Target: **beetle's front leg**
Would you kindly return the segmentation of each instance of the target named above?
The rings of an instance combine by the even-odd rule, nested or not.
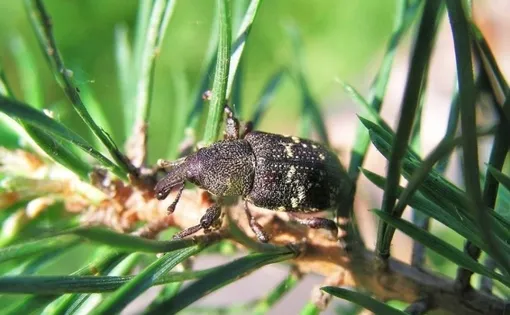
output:
[[[234,116],[232,109],[227,105],[229,104],[225,104],[225,108],[224,109],[227,115],[226,126],[225,125],[224,138],[227,140],[232,140],[239,139],[239,123],[238,119]]]
[[[200,220],[200,224],[193,226],[182,231],[173,236],[174,239],[180,239],[193,234],[203,229],[207,229],[211,227],[216,220],[218,220],[221,214],[221,205],[218,203],[216,203],[207,209],[205,213]]]
[[[178,158],[180,159],[174,161],[162,160],[164,159],[159,159],[156,164],[149,168],[143,168],[145,167],[140,168],[141,173],[146,176],[156,176],[157,173],[161,171],[168,171],[177,166],[181,164],[185,161],[185,157],[181,158]]]
[[[252,230],[260,242],[267,243],[269,240],[269,238],[261,226],[255,219],[252,215],[250,209],[249,209],[247,201],[246,200],[244,204],[245,212],[246,214],[248,219],[249,225]]]
[[[158,159],[158,160],[155,167],[158,170],[167,170],[167,171],[181,164],[185,161],[186,157],[182,157],[184,158],[180,158],[174,161],[170,161],[161,159]]]

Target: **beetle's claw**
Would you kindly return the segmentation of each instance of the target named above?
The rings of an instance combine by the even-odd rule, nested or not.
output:
[[[270,239],[270,238],[266,233],[261,230],[257,232],[256,235],[259,241],[263,243],[268,243]]]

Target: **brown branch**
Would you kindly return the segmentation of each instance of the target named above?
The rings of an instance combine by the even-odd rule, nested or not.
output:
[[[427,300],[427,306],[457,314],[488,314],[501,315],[509,305],[499,298],[483,292],[472,289],[462,292],[456,290],[454,281],[445,277],[393,259],[389,260],[388,268],[384,269],[378,268],[375,252],[359,248],[352,248],[351,252],[346,252],[341,248],[339,243],[328,238],[328,234],[320,230],[314,230],[289,222],[285,214],[259,209],[253,207],[252,211],[267,232],[272,235],[271,243],[278,245],[285,245],[291,243],[302,243],[303,252],[293,262],[301,273],[316,273],[329,277],[342,274],[342,282],[344,286],[361,287],[371,292],[378,298],[382,300],[397,300],[409,303],[414,303],[421,300]],[[210,202],[203,194],[197,191],[185,191],[177,210],[172,216],[172,223],[177,226],[186,227],[196,224]],[[240,205],[233,205],[228,209],[230,216],[246,234],[255,239]],[[166,208],[173,198],[169,197],[158,205],[161,214],[165,215]]]
[[[299,244],[302,254],[293,261],[294,266],[302,273],[317,273],[332,279],[339,275],[342,285],[363,288],[367,290],[383,301],[396,300],[411,303],[425,299],[431,308],[444,310],[457,314],[502,314],[510,305],[496,296],[470,288],[465,291],[456,290],[454,281],[445,277],[390,258],[387,268],[381,268],[377,262],[375,253],[358,246],[350,246],[348,253],[341,247],[340,242],[330,240],[327,232],[311,229],[289,222],[286,214],[258,209],[252,206],[252,211],[257,220],[272,237],[271,243],[275,245]],[[64,181],[61,186],[63,191],[51,190],[52,196],[66,201],[66,206],[69,211],[80,211],[83,219],[88,223],[102,223],[124,231],[130,231],[139,221],[147,222],[145,229],[139,231],[141,235],[154,236],[169,226],[185,228],[196,224],[212,201],[208,195],[198,190],[185,190],[175,212],[170,217],[165,210],[175,197],[174,192],[164,201],[159,201],[149,192],[115,181],[107,186],[111,189],[104,192],[110,196],[101,202],[86,205],[80,192],[72,189],[71,181]],[[226,208],[232,219],[244,233],[255,239],[245,216],[241,205],[232,200],[230,206]],[[79,202],[71,202],[80,195]],[[225,221],[222,228],[228,227]]]
[[[344,284],[348,286],[362,287],[373,293],[377,297],[382,300],[396,300],[411,303],[425,296],[437,308],[457,314],[503,314],[506,305],[504,301],[491,295],[474,290],[470,290],[461,294],[455,289],[455,282],[442,276],[436,275],[419,268],[391,259],[387,269],[382,270],[375,265],[376,256],[374,252],[366,250],[356,253],[350,257],[340,249],[327,243],[326,239],[319,238],[318,233],[314,238],[308,240],[305,247],[306,251],[295,261],[301,271],[314,272],[328,275],[334,272],[345,272]]]

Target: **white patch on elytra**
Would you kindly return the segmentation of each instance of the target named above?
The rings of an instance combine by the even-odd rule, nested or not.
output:
[[[286,175],[286,183],[291,183],[292,179],[292,178],[295,174],[296,172],[296,168],[294,166],[290,166],[290,168]]]
[[[290,138],[295,142],[293,143],[300,143],[300,139],[297,137],[294,136]]]
[[[283,206],[279,206],[277,209],[277,211],[284,211],[287,209]]]
[[[301,145],[305,148],[307,148],[307,145],[304,143]]]
[[[321,160],[325,160],[325,155],[321,153],[320,152],[319,157]]]
[[[294,157],[294,155],[292,149],[293,144],[291,143],[285,143],[281,142],[280,144],[282,144],[284,146],[285,150],[286,157],[290,157],[290,158]]]
[[[291,199],[291,204],[292,208],[297,208],[298,206],[298,199],[293,197]]]
[[[317,145],[313,144],[312,143],[312,148],[315,149],[319,148],[318,147]]]
[[[303,201],[306,195],[305,191],[305,187],[303,186],[299,186],[297,187],[298,193],[298,199],[300,202]]]

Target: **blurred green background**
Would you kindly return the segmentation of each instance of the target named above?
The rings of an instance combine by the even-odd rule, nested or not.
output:
[[[294,0],[268,0],[263,3],[253,26],[242,61],[243,78],[241,103],[243,120],[251,116],[252,108],[265,84],[276,71],[293,63],[295,58],[288,30],[290,26],[297,29],[302,38],[304,63],[307,79],[318,102],[328,99],[328,104],[339,104],[341,86],[333,79],[338,78],[349,81],[367,81],[373,79],[363,75],[366,65],[380,54],[389,36],[394,15],[395,3],[389,0],[377,1],[325,0],[320,1]],[[115,58],[115,28],[124,23],[128,28],[130,39],[133,39],[139,1],[133,0],[46,0],[45,4],[52,17],[57,44],[69,69],[73,71],[79,90],[89,89],[101,105],[110,124],[110,132],[117,143],[122,144],[125,138],[121,100]],[[191,108],[195,90],[199,84],[212,26],[215,0],[180,0],[177,4],[166,34],[161,54],[156,64],[150,124],[149,162],[165,156],[169,146],[175,145],[167,134],[174,117],[180,117]],[[56,83],[37,44],[23,5],[23,1],[0,0],[0,61],[5,71],[7,79],[18,99],[23,99],[23,89],[18,80],[20,71],[29,71],[41,86],[43,105],[56,112],[56,117],[89,139],[85,126],[77,116]],[[275,132],[293,132],[301,108],[299,87],[286,76],[259,129]],[[35,65],[17,65],[13,56],[20,52],[20,44],[34,55]],[[234,31],[240,23],[234,18],[245,9],[248,1],[233,0]],[[4,132],[0,137],[0,145],[13,146]]]

